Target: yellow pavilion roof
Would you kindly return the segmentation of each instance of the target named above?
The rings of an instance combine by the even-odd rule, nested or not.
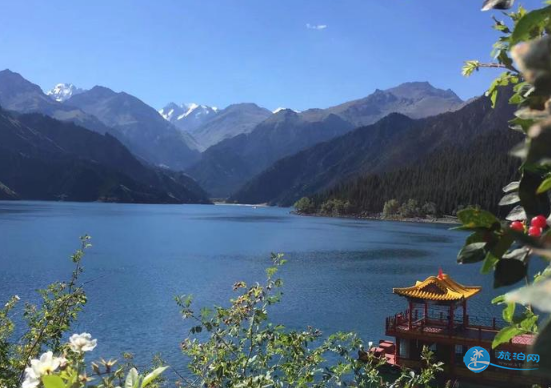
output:
[[[476,294],[481,290],[481,286],[465,286],[458,283],[446,274],[441,273],[437,276],[430,276],[423,281],[417,281],[415,285],[411,287],[401,288],[393,288],[393,293],[403,296],[413,298],[437,301],[455,301],[469,298]]]

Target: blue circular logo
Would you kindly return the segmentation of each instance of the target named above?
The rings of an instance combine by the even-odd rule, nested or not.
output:
[[[475,373],[479,373],[485,370],[489,366],[490,362],[490,356],[487,350],[481,347],[476,346],[469,349],[466,353],[463,359],[466,366],[469,370]]]

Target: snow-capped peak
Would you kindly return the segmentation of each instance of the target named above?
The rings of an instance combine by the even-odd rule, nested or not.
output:
[[[177,117],[177,120],[180,120],[184,118],[189,116],[191,114],[197,109],[199,108],[199,105],[195,103],[189,103],[185,104],[182,104],[182,108],[186,109],[185,110],[184,112]]]
[[[208,115],[212,113],[216,113],[219,109],[215,107],[211,107],[204,105],[199,105],[195,103],[190,103],[186,104],[182,104],[182,108],[187,108],[184,112],[177,117],[177,121],[187,117],[191,115],[199,116],[204,115]]]
[[[280,107],[276,109],[271,113],[276,114],[282,111],[286,110],[290,110],[296,113],[300,113],[300,111],[287,108]]]
[[[205,105],[200,105],[196,103],[184,103],[180,105],[173,103],[169,103],[163,108],[158,111],[166,120],[171,121],[176,121],[181,120],[190,116],[198,116],[214,114],[218,112],[218,108]]]
[[[59,102],[64,102],[73,96],[84,92],[84,90],[76,87],[72,84],[68,83],[59,83],[46,93],[51,98]]]
[[[168,121],[172,121],[173,117],[178,116],[180,113],[182,108],[176,104],[174,103],[169,103],[163,108],[158,111],[163,118]]]
[[[164,108],[159,110],[162,117],[174,124],[180,129],[187,130],[195,128],[202,124],[206,119],[215,115],[218,113],[218,108],[205,105],[201,105],[196,103],[184,103],[179,105],[174,103],[169,103]]]

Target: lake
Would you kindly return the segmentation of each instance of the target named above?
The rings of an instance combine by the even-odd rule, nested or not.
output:
[[[470,314],[484,317],[499,316],[500,309],[488,304],[497,293],[491,288],[492,277],[479,274],[479,265],[456,265],[456,255],[465,237],[463,233],[449,230],[446,225],[372,221],[295,216],[283,208],[256,208],[241,206],[104,204],[98,203],[0,202],[0,304],[15,293],[23,300],[36,300],[34,290],[56,280],[69,278],[72,267],[69,256],[79,245],[78,236],[91,234],[93,247],[87,251],[84,263],[89,301],[74,332],[88,331],[100,342],[93,356],[116,357],[124,351],[139,353],[138,361],[145,361],[158,352],[179,369],[185,369],[178,343],[188,334],[189,326],[183,321],[173,300],[174,295],[194,294],[197,307],[224,304],[233,293],[231,289],[235,280],[263,281],[265,268],[270,265],[270,252],[284,253],[289,261],[279,272],[284,281],[282,303],[273,309],[272,320],[298,330],[310,325],[329,333],[341,330],[358,332],[365,341],[384,339],[384,318],[406,309],[406,300],[392,294],[392,288],[408,286],[430,275],[436,275],[440,266],[459,282],[470,285],[483,285],[483,292],[471,299]]]

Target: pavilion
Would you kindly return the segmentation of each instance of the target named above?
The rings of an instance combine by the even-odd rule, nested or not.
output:
[[[492,360],[495,360],[495,353],[505,350],[512,352],[527,352],[534,339],[534,335],[521,335],[513,338],[493,351],[492,346],[493,338],[505,323],[493,318],[483,318],[469,315],[467,301],[482,291],[481,286],[466,286],[459,283],[440,270],[436,276],[430,276],[422,281],[417,281],[413,286],[393,289],[393,293],[407,299],[407,310],[386,318],[385,331],[387,336],[394,337],[394,341],[382,340],[371,351],[380,356],[384,356],[389,364],[395,366],[403,366],[414,369],[422,369],[421,353],[424,345],[428,347],[434,352],[436,360],[443,362],[444,371],[441,377],[445,379],[476,382],[483,385],[521,387],[543,382],[538,377],[527,375],[520,371],[503,369],[491,366],[482,373],[473,373],[466,368],[463,362],[463,356],[471,347],[480,346],[490,351]],[[511,361],[503,366],[522,368],[522,363]]]

